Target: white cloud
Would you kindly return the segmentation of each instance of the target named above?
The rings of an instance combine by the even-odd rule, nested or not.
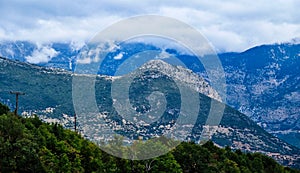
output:
[[[93,60],[89,57],[84,57],[86,58],[77,59],[77,62],[75,63],[84,64],[90,64],[92,61]]]
[[[248,3],[242,4],[237,2],[233,3],[229,2],[224,2],[214,1],[210,3],[212,5],[206,4],[205,10],[191,7],[165,7],[161,8],[160,14],[167,16],[174,17],[183,21],[184,21],[200,31],[216,49],[218,51],[242,51],[251,47],[262,44],[268,44],[288,41],[300,36],[300,18],[296,19],[296,16],[300,17],[298,13],[295,15],[295,6],[289,5],[289,1],[284,2],[281,9],[276,6],[268,6],[268,3],[260,3],[252,5]]]
[[[35,27],[31,28],[13,28],[13,34],[9,34],[5,39],[18,40],[29,40],[35,42],[43,43],[47,43],[55,41],[67,41],[80,42],[87,41],[90,39],[98,32],[113,21],[119,18],[112,16],[91,16],[87,18],[79,18],[69,17],[50,19],[44,20],[46,19],[39,19],[34,22]]]
[[[157,59],[164,59],[172,57],[173,56],[164,50],[162,50],[159,54],[159,55],[154,58]]]
[[[123,53],[122,52],[120,53],[113,58],[116,60],[121,60],[123,57]]]
[[[242,36],[232,31],[223,29],[218,25],[214,25],[200,30],[208,39],[213,47],[219,52],[226,51],[228,52],[237,51],[243,50],[245,47],[249,46]]]
[[[81,41],[79,41],[75,42],[77,41],[72,41],[70,44],[71,49],[74,51],[79,51],[82,47],[83,49],[83,47],[85,44],[85,42]]]
[[[56,41],[69,41],[80,42],[87,41],[100,31],[111,24],[124,18],[136,15],[151,14],[155,14],[173,17],[189,24],[203,33],[206,38],[220,51],[242,51],[250,47],[261,44],[280,42],[284,42],[300,36],[300,14],[297,10],[300,5],[300,0],[260,0],[255,2],[248,0],[235,1],[231,0],[225,1],[221,0],[205,1],[192,0],[187,2],[170,0],[162,1],[157,0],[147,1],[148,0],[133,3],[129,0],[119,1],[104,0],[100,1],[93,0],[88,2],[84,2],[77,0],[73,0],[59,1],[55,0],[35,1],[23,1],[11,0],[11,1],[0,1],[0,10],[4,15],[1,16],[0,30],[0,39],[5,40],[29,40],[42,43]]]
[[[47,46],[43,47],[37,49],[33,51],[32,55],[31,56],[27,56],[25,57],[28,62],[33,63],[44,63],[49,61],[53,57],[57,56],[59,52],[58,52],[52,48]]]

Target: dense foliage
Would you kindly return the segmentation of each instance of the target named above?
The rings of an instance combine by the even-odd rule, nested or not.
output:
[[[8,106],[4,105],[1,103],[0,104],[0,115],[6,114],[10,111],[9,110]]]
[[[134,161],[118,158],[110,155],[104,152],[96,145],[84,139],[78,134],[70,130],[65,129],[61,126],[57,124],[48,124],[44,123],[36,117],[28,118],[24,118],[16,116],[11,113],[1,104],[0,111],[5,110],[0,117],[0,172],[225,172],[270,172],[274,173],[279,172],[297,172],[297,171],[280,165],[272,159],[259,153],[250,154],[250,153],[245,154],[238,150],[233,152],[229,147],[222,149],[215,146],[212,142],[208,142],[202,146],[191,142],[183,142],[172,151],[162,156],[150,160]]]

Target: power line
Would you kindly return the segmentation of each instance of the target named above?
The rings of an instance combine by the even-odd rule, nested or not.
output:
[[[19,95],[25,95],[25,93],[24,92],[14,91],[10,91],[10,94],[15,94],[16,96],[16,107],[14,113],[16,115],[17,115],[18,109],[18,99]]]

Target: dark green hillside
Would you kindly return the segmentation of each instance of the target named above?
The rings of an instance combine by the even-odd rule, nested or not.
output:
[[[9,95],[9,91],[21,91],[26,93],[26,95],[20,97],[20,109],[19,113],[22,111],[39,111],[44,110],[48,107],[56,108],[51,116],[56,116],[63,113],[67,114],[71,114],[74,112],[72,108],[71,95],[72,78],[71,73],[64,71],[60,70],[43,68],[35,65],[13,61],[0,57],[0,97],[1,101],[5,103],[10,105],[10,107],[14,107],[15,96],[10,94]]]
[[[0,117],[0,172],[140,172],[225,172],[263,172],[267,173],[292,172],[300,172],[280,165],[272,159],[259,153],[249,154],[242,153],[240,150],[233,151],[228,147],[224,149],[218,148],[211,141],[202,146],[189,142],[183,142],[172,151],[162,156],[148,160],[138,161],[134,161],[117,158],[107,154],[94,144],[84,139],[75,132],[68,130],[57,124],[45,124],[36,117],[30,118],[24,118],[14,115],[8,111],[7,107],[0,103],[0,111],[2,111]],[[165,147],[162,143],[160,147]]]

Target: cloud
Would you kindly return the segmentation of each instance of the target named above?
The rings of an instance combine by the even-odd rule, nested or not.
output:
[[[113,58],[116,60],[121,60],[123,57],[123,53],[120,53]]]
[[[161,50],[163,51],[159,53],[155,58],[156,59],[166,59],[171,57],[172,55],[165,51],[166,50]]]
[[[54,57],[58,55],[60,53],[58,52],[54,49],[50,47],[45,46],[44,48],[44,46],[42,47],[37,49],[33,51],[32,55],[30,56],[26,56],[25,58],[28,62],[37,64],[38,63],[45,63],[52,59]]]
[[[233,0],[224,1],[220,0],[208,1],[204,1],[192,0],[187,2],[170,0],[162,1],[157,0],[147,1],[148,0],[133,3],[129,0],[119,1],[104,0],[100,1],[95,0],[84,2],[77,0],[70,0],[60,1],[56,0],[34,1],[36,0],[26,1],[10,0],[10,1],[0,1],[0,10],[2,14],[0,26],[0,40],[29,40],[41,43],[57,41],[69,41],[80,42],[87,41],[92,38],[95,34],[111,24],[127,17],[146,14],[154,14],[167,16],[175,18],[187,23],[200,31],[211,43],[218,51],[242,51],[250,47],[261,44],[280,42],[284,42],[300,36],[300,14],[297,9],[300,5],[300,1],[296,0],[260,0],[255,2],[248,0],[235,1]]]
[[[39,19],[34,22],[34,27],[22,28],[14,27],[8,31],[4,29],[0,30],[0,34],[4,31],[6,36],[2,37],[7,40],[28,40],[40,43],[47,43],[55,41],[71,41],[78,42],[87,41],[90,39],[98,32],[110,23],[118,18],[111,16],[90,16],[92,17],[82,18],[66,17],[46,20],[44,19]]]
[[[184,21],[200,31],[215,48],[218,52],[229,51],[243,51],[251,47],[262,44],[269,44],[288,41],[294,38],[300,37],[300,19],[300,15],[296,11],[295,5],[296,2],[286,1],[282,2],[282,3],[271,6],[267,3],[253,3],[252,5],[248,3],[237,3],[213,1],[213,4],[206,4],[203,10],[191,7],[164,7],[160,9],[160,14],[167,16],[174,17],[183,21]],[[281,8],[276,7],[281,4]],[[297,2],[300,6],[300,1]]]
[[[86,58],[77,59],[77,62],[75,63],[84,64],[90,64],[92,61],[93,60],[89,57],[84,57]]]

